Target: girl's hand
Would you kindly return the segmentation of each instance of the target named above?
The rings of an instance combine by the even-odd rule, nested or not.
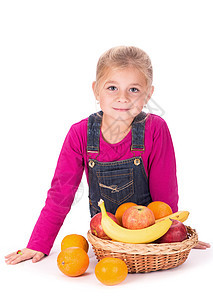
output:
[[[18,263],[32,258],[32,262],[34,263],[40,261],[45,255],[44,253],[30,249],[26,248],[25,248],[21,250],[21,254],[17,254],[17,252],[14,252],[5,256],[5,261],[8,265],[9,264],[13,265]]]
[[[198,242],[195,247],[192,248],[195,249],[204,249],[209,248],[212,246],[208,243],[202,242],[203,241],[198,241]]]

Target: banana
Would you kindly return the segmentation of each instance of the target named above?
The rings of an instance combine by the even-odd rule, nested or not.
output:
[[[116,223],[108,216],[105,208],[104,201],[101,199],[98,203],[99,206],[101,210],[102,214],[101,224],[105,233],[113,240],[126,243],[149,243],[154,241],[162,236],[167,232],[170,227],[172,223],[172,221],[168,218],[162,221],[143,229],[131,230],[120,226]]]
[[[188,216],[189,216],[189,212],[187,211],[178,211],[178,212],[171,214],[166,217],[162,218],[156,220],[155,223],[157,223],[161,221],[169,218],[170,219],[179,220],[177,221],[185,222],[183,221],[187,220]]]

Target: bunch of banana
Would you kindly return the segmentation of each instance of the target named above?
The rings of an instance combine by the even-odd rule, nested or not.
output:
[[[166,218],[160,222],[155,223],[155,224],[148,227],[142,229],[132,230],[122,227],[117,224],[108,216],[105,208],[104,201],[101,199],[98,203],[102,213],[102,217],[101,224],[105,233],[113,240],[126,243],[148,243],[152,242],[156,240],[165,234],[169,229],[172,223],[171,219],[170,218]]]

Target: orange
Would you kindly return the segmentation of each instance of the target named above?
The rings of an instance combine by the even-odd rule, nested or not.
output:
[[[75,234],[71,234],[64,237],[61,243],[61,250],[63,250],[70,247],[79,247],[85,250],[85,252],[88,252],[89,246],[89,245],[87,241],[82,235]]]
[[[171,208],[167,203],[160,201],[154,201],[150,203],[147,207],[153,211],[154,215],[156,220],[167,216],[173,213]]]
[[[104,258],[98,262],[95,268],[95,274],[97,279],[102,283],[106,285],[115,285],[121,283],[126,277],[128,273],[128,269],[126,263],[122,260],[118,258],[108,257]]]
[[[124,213],[128,208],[132,206],[136,206],[138,204],[131,202],[126,202],[128,203],[124,203],[119,206],[116,211],[115,216],[117,220],[118,220],[121,225],[122,225],[122,217]]]
[[[79,276],[83,274],[87,269],[89,265],[89,258],[87,254],[82,248],[78,247],[70,247],[60,252],[57,258],[57,265],[61,272],[68,276]]]

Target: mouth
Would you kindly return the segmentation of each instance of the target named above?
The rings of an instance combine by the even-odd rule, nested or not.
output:
[[[122,112],[126,112],[130,110],[128,107],[128,109],[114,108],[113,107],[114,110]]]

